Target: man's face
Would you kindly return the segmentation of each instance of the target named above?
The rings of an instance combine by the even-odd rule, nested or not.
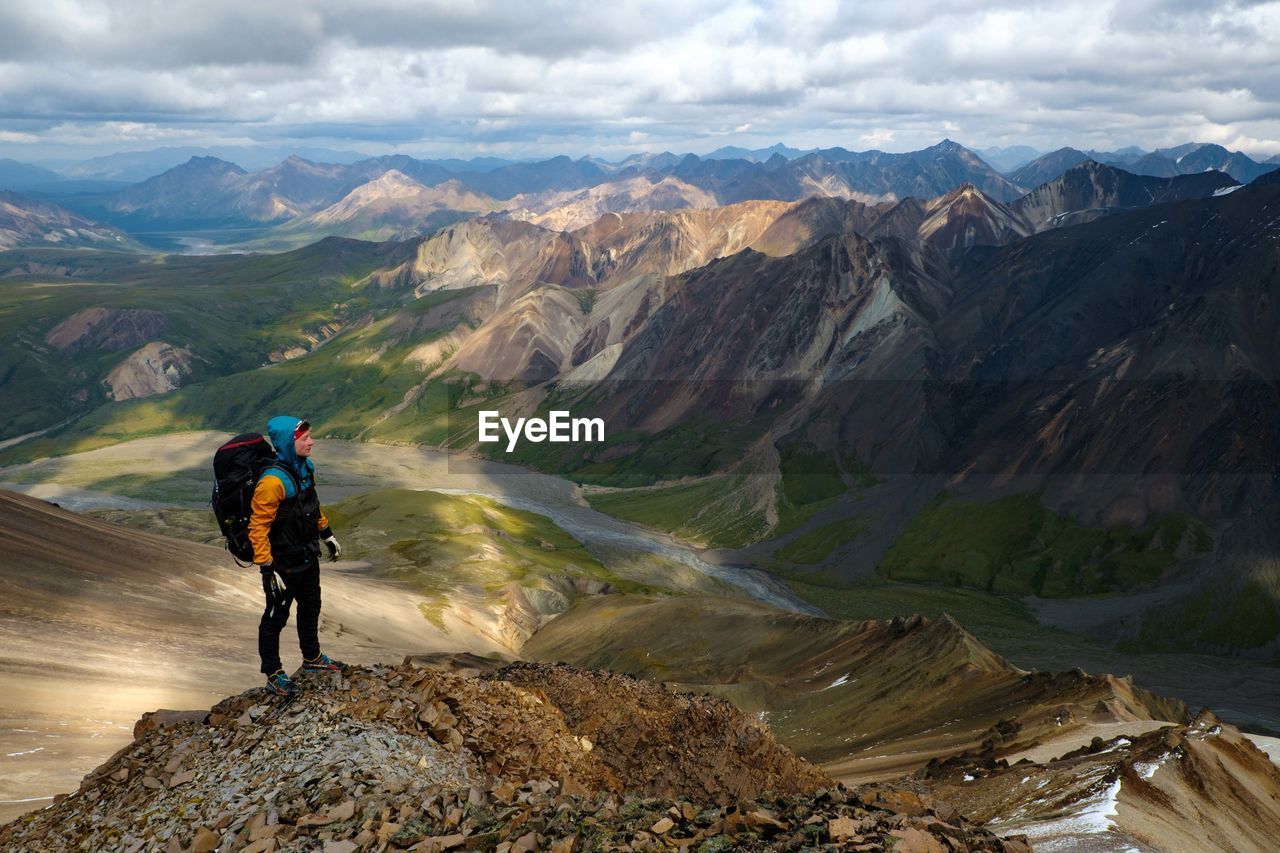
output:
[[[309,457],[312,451],[314,440],[309,429],[299,436],[295,438],[295,449],[296,455],[300,458],[305,458]]]

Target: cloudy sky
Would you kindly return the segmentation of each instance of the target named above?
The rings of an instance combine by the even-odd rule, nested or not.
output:
[[[264,143],[445,156],[568,154],[620,155],[642,150],[708,151],[722,145],[917,149],[948,136],[973,147],[1029,144],[1038,148],[1145,146],[1208,140],[1264,156],[1280,152],[1280,2],[1004,2],[1000,0],[857,2],[810,0],[766,2],[506,0],[0,0],[0,156],[48,161],[163,146]]]

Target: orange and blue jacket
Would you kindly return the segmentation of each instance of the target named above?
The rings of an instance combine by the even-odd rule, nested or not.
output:
[[[280,504],[295,493],[295,485],[285,473],[268,469],[261,477],[255,489],[251,505],[251,516],[248,533],[254,552],[254,562],[261,565],[274,563],[269,534],[275,521]],[[321,509],[318,520],[316,534],[318,539],[328,531],[329,523]]]
[[[301,421],[294,417],[278,416],[267,421],[268,435],[277,451],[277,460],[264,471],[256,486],[252,500],[248,535],[254,551],[254,562],[260,565],[276,563],[276,559],[288,555],[273,553],[273,539],[277,546],[293,546],[287,550],[295,551],[308,542],[313,543],[328,532],[329,524],[314,494],[314,467],[310,459],[299,459],[294,449],[293,431]],[[276,524],[281,504],[295,497],[300,501],[311,502],[316,515],[315,530],[286,530]]]

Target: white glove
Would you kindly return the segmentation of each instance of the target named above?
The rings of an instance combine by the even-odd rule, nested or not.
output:
[[[340,545],[336,537],[331,531],[328,531],[322,540],[328,549],[331,562],[335,561],[340,557],[342,550]]]

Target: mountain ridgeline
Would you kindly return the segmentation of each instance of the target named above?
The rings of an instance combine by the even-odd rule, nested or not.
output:
[[[966,184],[1006,206],[1088,160],[1140,175],[1165,178],[1219,171],[1244,184],[1275,168],[1214,145],[1187,145],[1134,157],[1132,151],[1086,153],[1066,147],[1002,172],[962,145],[946,140],[916,152],[851,151],[841,148],[801,151],[780,146],[753,152],[728,149],[707,155],[637,154],[618,162],[561,156],[538,162],[424,160],[399,154],[363,159],[343,153],[343,162],[315,162],[294,154],[273,165],[252,170],[204,153],[131,185],[99,181],[97,186],[85,184],[85,176],[135,174],[144,162],[169,163],[180,149],[125,156],[66,167],[66,176],[11,161],[0,166],[0,188],[41,194],[93,222],[143,236],[148,244],[165,250],[184,245],[182,232],[200,231],[196,243],[252,251],[281,251],[334,235],[370,240],[409,239],[472,216],[495,211],[557,230],[582,228],[606,213],[714,207],[754,200],[795,201],[814,196],[850,199],[869,204],[938,198]],[[262,154],[246,151],[239,159],[260,163]]]

